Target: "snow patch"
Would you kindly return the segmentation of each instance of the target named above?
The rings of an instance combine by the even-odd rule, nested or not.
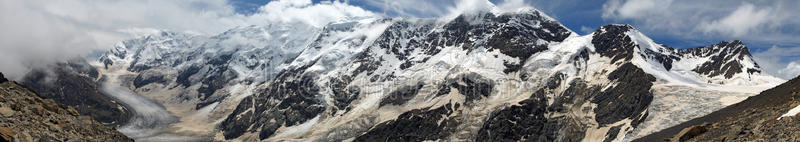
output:
[[[791,109],[790,110],[779,117],[776,119],[779,120],[784,117],[791,117],[797,115],[799,112],[800,114],[800,105],[797,106]]]

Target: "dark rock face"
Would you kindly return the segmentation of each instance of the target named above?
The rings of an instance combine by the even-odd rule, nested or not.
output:
[[[649,57],[649,58],[657,60],[660,64],[661,63],[666,70],[671,70],[673,62],[676,62],[681,60],[681,58],[675,55],[671,54],[667,55],[659,53],[657,53],[654,51],[648,50],[644,50],[644,55],[643,53],[642,57]],[[674,51],[675,49],[668,47],[666,47],[666,50]]]
[[[482,127],[478,134],[476,141],[555,141],[558,129],[557,122],[550,120],[545,115],[547,112],[547,100],[544,94],[538,93],[528,99],[524,100],[517,105],[498,111],[492,114]],[[577,141],[582,138],[576,138]]]
[[[714,45],[689,49],[678,50],[680,53],[689,54],[700,57],[706,57],[711,58],[710,62],[703,63],[703,64],[692,70],[700,74],[708,75],[710,77],[722,75],[726,78],[730,78],[737,73],[742,73],[743,66],[738,61],[745,60],[744,56],[751,57],[748,49],[739,39],[731,42],[721,42]],[[748,68],[747,73],[760,72],[760,69],[752,68]],[[757,63],[755,67],[758,67]]]
[[[333,96],[335,101],[334,104],[337,109],[342,110],[348,111],[350,108],[350,103],[358,97],[360,93],[360,89],[356,86],[348,88],[347,86],[352,81],[351,77],[347,76],[346,76],[339,79],[331,79],[331,90],[333,90]]]
[[[361,142],[384,141],[415,141],[436,140],[445,138],[453,133],[458,125],[458,121],[454,118],[454,112],[461,106],[457,104],[453,105],[449,103],[434,109],[417,109],[406,112],[400,115],[397,119],[384,122],[375,126],[363,135],[356,137],[355,141]]]
[[[217,92],[217,90],[221,89],[226,86],[229,81],[237,77],[237,74],[231,70],[228,69],[227,66],[220,66],[208,71],[205,76],[202,80],[202,86],[199,88],[197,90],[200,100],[206,100]]]
[[[578,79],[573,81],[569,83],[569,86],[562,95],[563,96],[555,99],[552,105],[548,106],[548,110],[554,112],[564,113],[568,112],[571,105],[575,103],[579,100],[584,101],[582,100],[591,96],[588,95],[593,95],[592,93],[601,91],[597,87],[593,87],[586,84],[587,82],[583,81],[582,79]],[[542,94],[546,94],[544,93],[550,94],[552,93],[546,92],[543,90],[552,89],[556,89],[551,86],[547,86],[548,88],[536,92]]]
[[[653,98],[653,94],[649,91],[651,87],[656,79],[651,75],[646,73],[641,69],[630,63],[626,63],[614,71],[609,74],[608,79],[614,81],[618,82],[618,84],[612,88],[602,92],[592,99],[592,102],[598,105],[595,110],[597,122],[603,125],[610,124],[626,118],[631,118],[633,121],[632,126],[637,126],[646,116],[638,115],[646,110]]]
[[[604,142],[609,142],[613,141],[613,137],[614,139],[619,133],[621,125],[617,125],[619,126],[615,126],[611,128],[610,129],[607,133],[606,136],[607,139],[604,140]]]
[[[99,121],[111,125],[121,125],[128,121],[132,114],[124,104],[118,103],[119,101],[101,92],[97,80],[97,71],[84,62],[76,62],[62,63],[55,66],[48,71],[42,70],[34,70],[24,77],[22,84],[26,86],[35,92],[41,97],[55,100],[57,103],[76,108],[80,114],[90,116]],[[75,68],[78,66],[84,66],[90,68]],[[53,72],[52,76],[47,72]]]
[[[192,66],[181,72],[177,78],[176,82],[186,87],[190,86],[192,83],[192,81],[188,79],[193,75],[199,72],[201,68],[196,66]]]
[[[477,74],[464,74],[448,80],[446,84],[451,88],[457,89],[460,93],[464,95],[466,99],[466,102],[471,102],[475,100],[479,100],[483,98],[488,97],[492,92],[494,88],[493,82],[490,80]],[[449,89],[446,90],[449,91]]]
[[[434,109],[429,108],[412,110],[404,113],[397,117],[397,119],[378,124],[362,135],[357,137],[355,141],[414,141],[435,140],[444,139],[453,134],[461,122],[457,114],[458,110],[462,105],[459,103],[450,103]],[[438,95],[448,94],[451,89],[457,89],[461,94],[465,95],[466,103],[468,105],[472,102],[489,96],[493,90],[493,83],[489,80],[477,74],[464,74],[448,80],[443,84],[439,85],[439,90]],[[389,104],[394,105],[402,105],[415,96],[424,85],[421,82],[416,85],[401,87],[389,94],[380,103],[381,106]]]
[[[166,83],[167,80],[165,79],[163,75],[153,73],[146,71],[141,73],[133,80],[133,84],[135,88],[139,88],[152,83],[157,83],[162,84]]]
[[[4,77],[4,76],[1,72],[0,74],[0,83],[3,83],[9,81],[5,78]]]
[[[404,104],[409,100],[414,98],[414,97],[424,85],[425,84],[419,83],[417,85],[409,86],[405,86],[398,89],[390,93],[380,101],[380,106],[389,105],[400,105]]]
[[[195,105],[195,110],[198,110],[204,107],[212,104],[217,102],[221,102],[222,101],[228,97],[227,95],[217,95],[219,96],[214,96],[210,98],[208,98],[200,102]]]
[[[561,42],[571,34],[567,29],[563,27],[557,22],[542,20],[543,18],[539,12],[534,12],[517,15],[500,15],[493,19],[495,21],[514,26],[504,26],[496,28],[498,32],[489,39],[487,45],[491,46],[491,48],[500,50],[501,53],[508,55],[512,57],[517,57],[521,59],[526,59],[535,53],[548,49],[546,46],[536,44],[535,41],[540,40]],[[524,21],[540,21],[541,28],[532,28],[537,26],[529,22],[521,22]]]
[[[320,98],[318,88],[313,82],[316,77],[312,74],[307,74],[303,73],[307,66],[293,70],[284,71],[276,78],[272,84],[258,94],[246,97],[236,108],[233,113],[226,118],[220,126],[226,139],[236,138],[248,131],[253,132],[258,132],[260,139],[265,139],[273,135],[276,130],[283,126],[287,127],[297,125],[315,117],[325,110],[324,102]],[[248,111],[248,109],[253,109],[253,111]]]
[[[580,118],[574,118],[570,116],[566,116],[550,117],[547,113],[565,113],[571,108],[572,104],[584,102],[587,97],[598,90],[587,85],[582,80],[578,79],[571,82],[569,88],[549,106],[547,96],[554,93],[554,89],[561,85],[563,81],[563,74],[557,73],[549,79],[548,83],[540,89],[532,94],[530,98],[522,101],[517,105],[513,105],[493,112],[485,122],[479,131],[475,141],[579,141],[583,139],[586,126],[577,122]]]
[[[638,45],[635,44],[630,37],[628,37],[625,33],[634,28],[629,25],[607,25],[603,26],[594,33],[594,37],[591,42],[596,48],[596,52],[603,56],[607,57],[612,58],[612,63],[616,63],[616,61],[624,59],[626,62],[633,58],[634,50]]]
[[[54,100],[40,98],[32,91],[14,82],[5,81],[0,84],[0,123],[0,141],[134,141],[121,133],[104,125],[103,123],[96,121],[90,117],[81,115],[76,110],[71,107],[65,107],[58,105]]]

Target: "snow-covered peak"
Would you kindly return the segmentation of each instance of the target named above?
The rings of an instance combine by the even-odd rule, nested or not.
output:
[[[766,74],[762,74],[761,69],[758,65],[752,58],[747,47],[741,41],[737,40],[728,42],[724,41],[717,44],[702,47],[685,49],[675,49],[655,42],[634,28],[631,28],[626,34],[637,46],[634,60],[639,63],[644,68],[652,69],[650,73],[663,77],[664,80],[672,81],[676,83],[685,83],[703,86],[707,84],[716,85],[736,85],[751,86],[771,84],[769,85],[776,85],[784,81]]]
[[[613,62],[624,60],[625,61],[633,61],[639,66],[649,73],[654,75],[661,80],[672,83],[685,84],[689,84],[702,87],[710,85],[735,85],[752,86],[769,84],[775,85],[783,81],[769,75],[761,73],[761,69],[752,58],[747,48],[741,41],[721,42],[718,44],[695,48],[685,49],[676,49],[657,43],[632,26],[621,24],[604,25],[592,34],[594,36],[592,41],[598,53],[604,56],[611,58]]]

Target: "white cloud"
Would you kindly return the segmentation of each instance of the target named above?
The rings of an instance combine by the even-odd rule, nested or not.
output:
[[[800,76],[800,61],[794,61],[792,62],[791,62],[784,68],[777,71],[777,73],[780,77],[781,76],[786,79],[790,79],[798,76],[799,74]]]
[[[766,73],[785,79],[790,79],[796,77],[800,72],[797,68],[800,62],[800,47],[788,48],[783,48],[774,46],[764,51],[753,53],[753,56],[756,61]]]
[[[137,0],[98,1],[92,0],[61,0],[57,1],[43,0],[12,0],[0,2],[0,32],[0,61],[0,72],[8,74],[11,78],[18,79],[28,71],[30,67],[85,55],[96,49],[104,49],[123,39],[131,37],[130,30],[147,28],[158,29],[170,29],[178,31],[220,32],[226,27],[241,25],[241,21],[237,21],[231,7],[226,5],[224,0],[195,1],[191,0],[177,1],[145,0],[141,1]]]
[[[458,1],[455,7],[450,9],[450,11],[446,17],[455,17],[462,14],[466,13],[485,12],[500,12],[500,9],[495,5],[489,1],[487,0],[461,0],[459,1]]]
[[[604,11],[603,15],[601,15],[605,18],[621,18],[625,19],[630,18],[644,18],[651,15],[664,14],[656,12],[662,12],[666,10],[672,2],[672,0],[630,0],[623,2],[616,0],[610,0],[607,4],[603,5]]]
[[[425,18],[442,16],[450,13],[451,8],[455,7],[455,1],[451,0],[351,0],[351,2],[360,2],[367,6],[377,8],[376,12],[380,12],[384,15],[392,16],[409,17],[423,17]]]
[[[411,17],[423,18],[442,17],[448,17],[460,14],[465,12],[487,10],[497,9],[498,10],[514,10],[526,7],[531,7],[529,3],[532,1],[522,0],[499,0],[494,3],[488,0],[352,0],[350,1],[362,2],[365,6],[374,7],[378,9],[376,11],[388,16]]]
[[[769,41],[777,41],[772,39],[787,39],[786,36],[798,37],[796,33],[800,32],[800,29],[796,28],[800,23],[800,15],[794,14],[800,12],[795,8],[800,5],[800,1],[785,0],[737,1],[695,0],[690,1],[686,0],[610,0],[603,5],[602,18],[619,22],[628,21],[638,25],[640,29],[644,29],[656,34],[666,34],[672,36],[691,38],[721,37],[726,38],[734,38],[746,40]]]
[[[591,33],[595,31],[595,29],[589,27],[583,26],[581,26],[580,31],[584,33],[582,34],[587,34]]]
[[[255,14],[248,18],[250,23],[256,23],[261,25],[268,24],[271,22],[285,22],[298,21],[307,23],[317,27],[321,27],[331,22],[343,19],[357,17],[368,17],[376,15],[371,12],[355,6],[349,5],[345,3],[337,1],[325,4],[312,4],[311,0],[283,0],[281,1],[273,1],[259,8],[259,13]]]
[[[360,8],[337,2],[326,4],[311,4],[311,0],[293,0],[273,1],[262,7],[258,13],[248,16],[235,13],[234,8],[225,0],[113,0],[109,1],[97,0],[2,0],[0,4],[0,38],[0,72],[13,79],[19,79],[33,67],[73,58],[88,55],[91,51],[108,49],[115,43],[125,39],[150,33],[162,29],[167,30],[203,34],[215,34],[237,26],[256,25],[278,22],[295,21],[306,22],[313,25],[321,25],[343,17],[372,15],[371,13]]]
[[[744,3],[729,15],[721,19],[708,22],[701,22],[699,28],[706,33],[713,32],[718,32],[724,34],[730,35],[734,37],[739,37],[758,29],[763,28],[769,22],[773,21],[780,22],[781,20],[776,17],[773,17],[772,11],[767,8],[760,9],[756,9],[754,5],[749,3]]]
[[[511,10],[523,8],[530,7],[529,5],[525,3],[525,0],[506,0],[497,4],[497,7],[504,10]]]

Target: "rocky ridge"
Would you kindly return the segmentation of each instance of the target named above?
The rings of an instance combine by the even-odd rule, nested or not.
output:
[[[39,97],[33,92],[13,81],[8,81],[0,75],[0,140],[5,141],[133,141],[121,133],[87,116],[80,115],[77,111],[71,107],[63,107],[51,99],[43,99]]]

